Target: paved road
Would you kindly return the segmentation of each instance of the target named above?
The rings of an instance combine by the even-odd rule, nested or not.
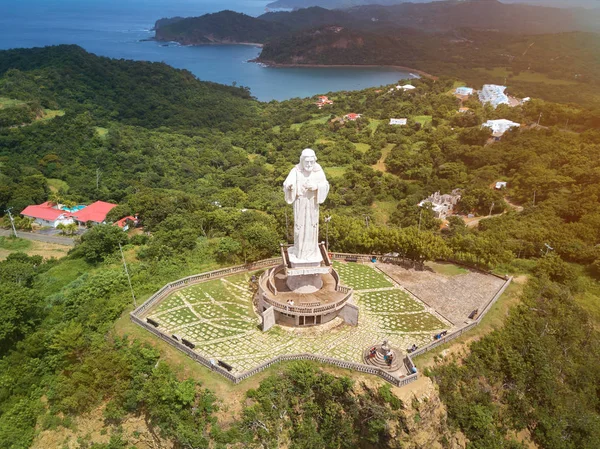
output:
[[[18,237],[30,240],[40,241],[42,242],[58,244],[58,245],[73,246],[75,245],[74,239],[69,237],[62,237],[47,235],[42,235],[33,233],[17,231]],[[4,230],[0,229],[0,236],[9,236],[13,235],[12,230]]]

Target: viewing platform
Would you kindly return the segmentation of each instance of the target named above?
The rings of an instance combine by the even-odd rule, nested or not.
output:
[[[338,273],[330,266],[324,267],[326,272],[318,275],[322,282],[322,288],[309,293],[300,293],[291,289],[288,284],[285,263],[264,272],[259,280],[258,297],[258,304],[259,312],[263,317],[263,331],[276,323],[289,326],[307,326],[323,324],[330,321],[340,314],[340,312],[348,306],[347,313],[341,313],[343,319],[351,324],[355,324],[358,318],[358,309],[353,304],[349,304],[352,298],[353,289],[341,285]]]

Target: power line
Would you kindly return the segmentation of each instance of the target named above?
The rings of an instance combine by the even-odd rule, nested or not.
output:
[[[124,267],[128,280],[135,308],[137,308],[137,303],[132,286],[132,285],[126,262],[123,253],[121,244],[119,242],[119,247],[121,254],[124,266]]]

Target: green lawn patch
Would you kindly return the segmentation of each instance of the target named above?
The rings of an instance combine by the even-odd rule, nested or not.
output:
[[[369,121],[368,128],[369,129],[371,130],[371,134],[375,134],[374,133],[379,125],[383,123],[387,123],[389,121],[385,120],[370,119]]]
[[[322,169],[324,169],[326,176],[332,178],[337,177],[341,177],[346,173],[347,169],[346,167],[325,167]]]
[[[426,265],[430,268],[435,272],[447,276],[454,276],[458,275],[467,274],[469,271],[466,269],[457,265],[446,263],[427,262]]]
[[[44,109],[44,114],[41,120],[50,120],[55,118],[56,117],[60,116],[64,116],[65,112],[64,110],[58,110]]]
[[[369,312],[391,314],[413,312],[419,312],[424,310],[424,305],[411,297],[408,293],[398,289],[360,293],[359,297],[359,305]]]
[[[74,260],[65,260],[40,275],[38,277],[35,287],[39,291],[41,296],[45,297],[58,292],[64,287],[82,275],[91,270],[91,266],[81,259]]]
[[[26,104],[25,102],[19,100],[7,98],[8,97],[0,97],[0,108],[6,108]]]
[[[368,144],[362,143],[353,143],[353,144],[357,150],[364,154],[365,153],[372,147]]]
[[[427,124],[432,122],[432,116],[430,115],[423,115],[419,116],[414,116],[413,119],[415,122],[419,123],[423,126]]]
[[[105,138],[106,137],[108,133],[108,129],[103,127],[95,127],[95,131],[97,136],[101,138]]]
[[[400,314],[392,314],[380,316],[381,324],[382,328],[389,331],[404,332],[431,332],[439,330],[446,329],[446,325],[428,312],[420,312],[422,313]]]
[[[28,249],[32,246],[32,242],[28,240],[20,238],[10,237],[0,237],[0,248],[13,251],[24,251]]]
[[[395,211],[397,207],[397,201],[392,200],[390,201],[375,201],[371,207],[373,211],[375,221],[381,223],[387,223],[392,215]]]
[[[393,283],[383,273],[368,265],[356,263],[345,263],[334,261],[333,264],[334,268],[338,271],[343,284],[353,288],[357,290],[361,290],[379,288],[393,287]]]

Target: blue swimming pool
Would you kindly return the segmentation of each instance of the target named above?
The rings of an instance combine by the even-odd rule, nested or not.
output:
[[[67,206],[62,206],[60,209],[71,213],[79,211],[86,207],[86,205],[78,205],[71,208],[65,207]]]

